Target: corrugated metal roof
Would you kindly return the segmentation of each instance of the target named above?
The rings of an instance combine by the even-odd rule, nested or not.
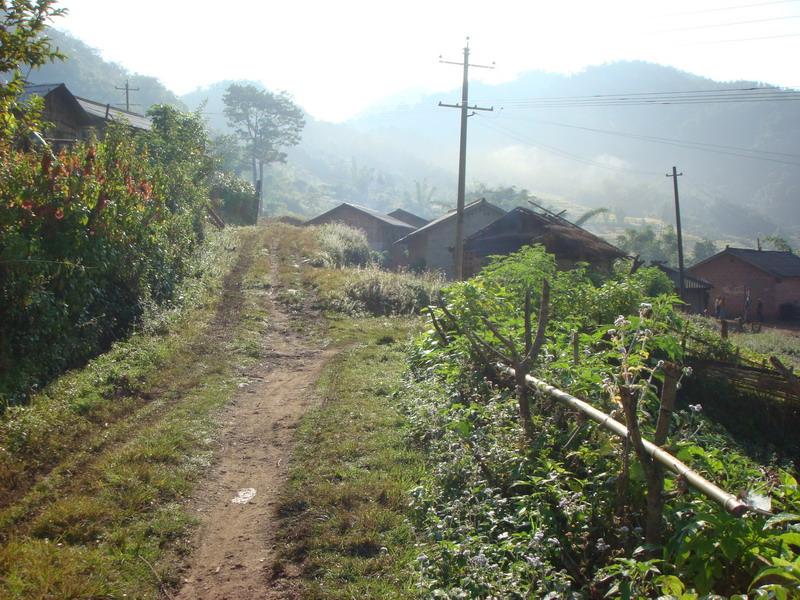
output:
[[[711,283],[705,280],[689,275],[684,269],[684,285],[686,289],[709,289],[713,287]],[[652,265],[658,268],[666,274],[673,282],[677,287],[679,284],[679,270],[663,264],[654,262]]]
[[[456,209],[454,209],[430,222],[426,225],[407,235],[394,243],[400,243],[405,241],[424,232],[427,232],[442,223],[456,216]],[[506,214],[504,210],[490,203],[483,198],[464,206],[464,212],[483,206],[489,207],[498,211],[502,214]]]
[[[25,84],[23,92],[20,97],[23,100],[27,100],[30,96],[35,95],[43,97],[55,89],[65,84]]]
[[[322,214],[307,221],[307,224],[311,224],[336,211],[344,206],[351,208],[364,213],[385,223],[394,226],[411,230],[415,229],[409,224],[370,208],[350,203],[345,202]]]
[[[778,277],[800,277],[800,257],[790,252],[771,251],[737,248],[727,248],[721,252],[726,253],[734,256],[762,270],[772,274]]]
[[[91,115],[103,119],[111,119],[123,122],[137,129],[149,131],[152,127],[152,122],[148,117],[127,111],[104,104],[76,96],[75,98],[84,110]]]
[[[83,111],[89,116],[102,119],[112,119],[123,122],[137,129],[149,131],[152,127],[152,122],[148,117],[98,102],[73,95],[64,84],[27,84],[21,98],[26,99],[32,95],[44,97],[60,87],[74,99]]]
[[[425,225],[430,221],[401,208],[399,208],[387,214],[391,217],[396,218],[417,228]]]

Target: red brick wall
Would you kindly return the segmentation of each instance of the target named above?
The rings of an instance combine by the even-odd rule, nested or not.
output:
[[[776,319],[778,315],[778,285],[775,277],[731,255],[722,253],[702,264],[689,269],[690,274],[710,282],[714,286],[709,292],[709,312],[713,313],[715,299],[719,296],[725,298],[725,316],[730,319],[743,315],[745,304],[745,288],[750,287],[751,299],[750,317],[754,319],[757,302],[759,298],[763,301],[763,311],[765,319]]]

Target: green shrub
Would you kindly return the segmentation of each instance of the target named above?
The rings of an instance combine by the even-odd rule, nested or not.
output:
[[[440,289],[443,281],[438,274],[426,274],[418,275],[407,272],[390,272],[382,270],[374,264],[365,268],[351,271],[343,282],[342,291],[336,293],[328,299],[328,304],[333,308],[351,313],[366,313],[376,315],[390,315],[413,314],[438,301]]]
[[[217,172],[211,178],[210,195],[216,207],[220,212],[223,219],[230,224],[255,224],[257,201],[256,193],[252,184],[232,174]]]
[[[316,235],[320,250],[313,260],[315,266],[335,267],[339,268],[349,266],[365,266],[372,262],[373,254],[371,250],[365,233],[361,230],[339,223],[323,224],[316,228]]]
[[[0,401],[3,405],[24,402],[30,388],[108,348],[112,341],[128,331],[147,303],[169,304],[188,268],[189,260],[203,238],[204,206],[208,196],[205,182],[210,164],[204,154],[205,138],[202,122],[197,115],[187,115],[168,107],[155,107],[151,112],[153,131],[135,137],[123,126],[109,128],[104,141],[79,144],[55,157],[48,150],[28,153],[0,143],[0,374]]]

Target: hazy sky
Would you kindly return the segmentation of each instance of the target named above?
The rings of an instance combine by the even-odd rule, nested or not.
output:
[[[670,3],[645,0],[548,1],[493,1],[407,0],[263,1],[143,0],[133,3],[110,0],[63,0],[58,4],[70,13],[53,24],[101,50],[103,57],[138,73],[155,76],[178,94],[224,79],[261,80],[268,88],[288,90],[311,115],[328,120],[343,120],[388,96],[409,90],[434,91],[459,87],[461,74],[457,67],[438,64],[438,56],[459,60],[465,36],[469,34],[475,63],[498,63],[495,71],[473,70],[473,77],[488,81],[508,81],[527,69],[571,73],[587,66],[617,60],[644,60],[670,65],[719,80],[747,79],[800,88],[797,58],[800,54],[800,0],[674,0]]]

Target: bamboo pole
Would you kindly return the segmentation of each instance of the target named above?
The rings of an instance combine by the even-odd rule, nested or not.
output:
[[[751,508],[735,496],[723,490],[694,471],[684,463],[649,441],[643,439],[642,442],[647,453],[654,459],[673,472],[684,478],[686,482],[708,497],[719,503],[730,513],[739,518]],[[585,402],[528,374],[526,380],[529,385],[559,401],[584,414],[604,428],[624,439],[628,439],[628,429],[609,415],[597,409]],[[510,376],[515,376],[514,370],[501,363],[497,363],[498,369]]]

